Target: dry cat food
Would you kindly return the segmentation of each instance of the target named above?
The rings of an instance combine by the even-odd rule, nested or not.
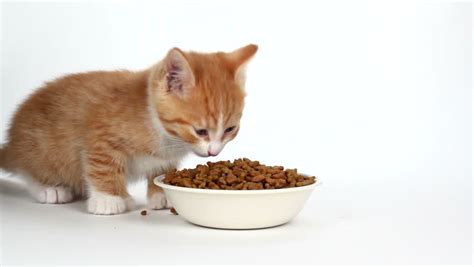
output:
[[[147,210],[143,210],[139,213],[143,216],[146,216],[147,214]]]
[[[198,165],[193,169],[174,170],[166,174],[163,182],[167,184],[184,187],[207,189],[246,190],[271,189],[275,189],[297,187],[309,185],[315,183],[317,177],[301,175],[297,173],[297,169],[285,169],[281,166],[268,166],[261,164],[257,161],[252,161],[246,158],[241,159],[237,159],[232,162],[228,161],[211,162],[207,162],[207,165]]]
[[[177,211],[174,209],[174,207],[170,209],[170,212],[175,215],[178,215]]]

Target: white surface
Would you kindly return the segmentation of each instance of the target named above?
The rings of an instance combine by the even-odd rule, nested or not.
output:
[[[162,182],[164,175],[157,177],[153,182],[164,189],[167,199],[172,203],[171,206],[186,220],[192,223],[208,227],[227,229],[253,229],[269,227],[281,225],[288,222],[296,216],[303,207],[315,187],[322,183],[318,181],[314,184],[302,187],[272,190],[219,190],[187,188],[169,185]]]
[[[20,187],[1,179],[1,263],[331,263],[470,263],[472,248],[472,149],[472,44],[471,5],[467,3],[455,4],[392,3],[324,1],[303,1],[272,2],[270,7],[267,1],[205,1],[193,2],[157,1],[127,3],[19,4],[3,3],[2,19],[1,122],[0,140],[4,140],[4,129],[17,104],[43,82],[65,73],[89,70],[122,68],[139,69],[147,67],[164,56],[170,47],[210,51],[231,50],[251,42],[259,44],[258,54],[248,68],[247,103],[239,136],[225,148],[216,160],[249,157],[262,163],[298,167],[300,171],[324,177],[324,186],[316,190],[295,220],[281,227],[254,231],[226,231],[195,227],[163,210],[144,217],[135,212],[111,217],[89,216],[84,202],[55,206],[33,204]],[[141,206],[145,204],[143,186],[132,192]],[[182,165],[189,167],[206,160],[190,156]]]

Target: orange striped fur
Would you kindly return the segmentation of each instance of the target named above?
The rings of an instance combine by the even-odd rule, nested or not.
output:
[[[244,67],[257,50],[257,46],[249,45],[229,53],[208,53],[184,52],[176,48],[170,50],[164,59],[148,69],[136,72],[126,71],[99,71],[69,75],[50,82],[32,94],[19,108],[15,114],[8,132],[8,141],[0,150],[0,167],[12,172],[18,172],[29,178],[34,196],[42,203],[61,203],[71,201],[73,196],[81,196],[85,191],[89,192],[88,211],[98,214],[114,214],[126,211],[130,198],[127,189],[127,181],[137,176],[146,176],[149,180],[171,168],[175,167],[186,154],[192,151],[201,156],[216,155],[231,140],[237,135],[244,105]],[[148,197],[155,200],[154,207],[163,208],[165,202],[162,190],[150,183]],[[209,134],[203,137],[197,133],[198,129],[205,129]]]

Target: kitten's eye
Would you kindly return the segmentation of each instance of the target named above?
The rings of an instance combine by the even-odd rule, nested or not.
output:
[[[205,129],[197,129],[199,130],[195,130],[196,134],[200,136],[206,136],[208,135],[208,131]]]
[[[230,127],[226,129],[225,128],[225,133],[227,133],[232,132],[235,128],[235,126],[231,126],[233,127]]]

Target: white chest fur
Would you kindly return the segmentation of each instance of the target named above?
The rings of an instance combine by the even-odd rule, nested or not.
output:
[[[169,160],[165,160],[157,157],[149,156],[133,156],[128,161],[126,172],[127,180],[132,181],[140,178],[146,176],[154,174],[161,174],[165,172],[170,169],[174,168],[179,164],[179,160],[175,159]]]
[[[164,138],[160,140],[160,146],[158,147],[156,156],[148,156],[144,155],[138,156],[133,156],[128,159],[126,170],[127,181],[132,181],[140,178],[144,176],[161,174],[173,168],[176,168],[179,163],[189,151],[183,143],[174,141],[174,142]]]

